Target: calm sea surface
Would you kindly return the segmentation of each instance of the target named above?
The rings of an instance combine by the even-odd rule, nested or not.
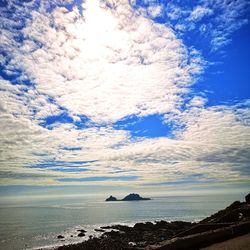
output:
[[[243,200],[244,196],[224,194],[225,195],[185,196],[151,197],[151,201],[129,202],[104,202],[105,197],[80,197],[54,198],[38,199],[21,204],[1,204],[0,207],[0,248],[5,250],[36,249],[39,247],[48,247],[81,241],[88,238],[91,235],[97,235],[94,229],[104,225],[119,223],[124,224],[132,225],[140,221],[146,221],[163,220],[172,221],[176,220],[191,221],[197,221],[225,207],[236,200]],[[86,229],[87,233],[85,238],[81,238],[77,237],[77,229]],[[59,234],[65,235],[65,241],[56,239]]]

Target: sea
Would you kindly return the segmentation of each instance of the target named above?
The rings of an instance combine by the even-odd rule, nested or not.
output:
[[[53,197],[44,197],[26,200],[20,203],[11,202],[11,204],[0,202],[0,249],[6,250],[39,249],[52,249],[57,246],[73,243],[80,242],[87,239],[92,236],[100,237],[100,233],[93,230],[108,225],[121,224],[133,226],[136,222],[157,221],[161,220],[172,221],[185,221],[196,222],[224,208],[236,200],[244,200],[244,195],[234,194],[211,194],[207,195],[187,195],[151,196],[152,200],[144,201],[133,201],[105,202],[106,197],[97,195],[91,196],[77,195],[79,196]],[[86,237],[77,237],[79,228],[87,231]],[[57,235],[63,235],[65,239],[58,239]]]

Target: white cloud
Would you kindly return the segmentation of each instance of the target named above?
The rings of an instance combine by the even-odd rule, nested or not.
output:
[[[149,185],[155,183],[166,185],[184,180],[197,181],[203,183],[207,181],[234,182],[247,180],[248,176],[250,128],[245,122],[250,120],[249,101],[233,106],[220,106],[204,108],[202,104],[206,101],[199,97],[195,97],[191,102],[190,109],[178,115],[174,120],[186,126],[176,134],[176,139],[170,139],[165,137],[148,139],[144,138],[133,138],[128,131],[118,130],[108,127],[78,129],[72,124],[57,124],[50,130],[40,127],[27,110],[18,108],[26,106],[17,101],[20,86],[12,86],[6,81],[1,83],[12,95],[0,97],[8,107],[4,106],[1,112],[0,139],[2,147],[0,153],[2,175],[1,184],[5,184],[62,185],[57,179],[70,178],[83,178],[97,176],[119,177],[122,172],[122,176],[139,176],[137,180],[131,181],[129,185]],[[89,161],[98,160],[95,162],[77,165],[80,170],[88,167],[89,171],[77,172],[65,172],[61,170],[70,168],[68,162]],[[113,182],[108,180],[96,182],[100,185],[109,185]],[[38,166],[43,163],[53,164],[46,168]],[[126,181],[115,181],[121,185],[128,185]],[[64,148],[80,148],[75,151],[68,150]],[[62,183],[66,185],[79,183],[79,182]],[[61,162],[59,171],[56,163]],[[87,180],[86,185],[92,185]],[[34,169],[27,167],[33,165]]]
[[[216,17],[211,20],[212,28],[210,28],[211,35],[211,39],[212,51],[216,51],[231,42],[231,37],[233,33],[249,21],[245,18],[245,14],[249,9],[249,2],[244,0],[242,1],[235,0],[231,1],[224,1],[214,0],[204,1],[204,0],[200,2],[204,8],[208,8],[213,10],[216,16]]]
[[[182,7],[177,5],[178,4],[169,3],[168,6],[168,11],[166,13],[167,17],[172,21],[176,21],[180,19],[185,17],[188,13],[187,10],[183,9]]]
[[[191,21],[198,21],[202,19],[203,17],[212,15],[213,14],[213,10],[208,8],[203,7],[204,6],[199,6],[196,6],[190,14],[190,15],[188,19]]]
[[[187,127],[181,134],[181,138],[184,140],[188,140],[199,141],[208,145],[208,144],[225,146],[245,148],[249,147],[250,128],[249,126],[245,126],[239,118],[240,117],[244,118],[246,116],[246,112],[249,116],[249,107],[242,112],[239,109],[236,113],[234,110],[234,107],[222,106],[217,106],[204,109],[200,109],[194,108],[189,111],[182,118]]]
[[[249,163],[249,156],[247,152],[249,146],[249,102],[235,106],[221,106],[205,108],[206,97],[194,96],[187,106],[187,111],[181,111],[180,106],[185,103],[184,95],[190,92],[189,88],[195,81],[195,75],[202,73],[202,58],[196,50],[187,49],[171,28],[153,22],[137,13],[133,13],[126,1],[109,1],[110,8],[95,1],[89,0],[84,5],[84,16],[80,15],[77,7],[70,12],[64,8],[56,8],[49,15],[43,8],[31,12],[32,16],[22,31],[26,40],[22,42],[14,42],[12,30],[3,30],[4,39],[0,41],[8,53],[8,60],[1,60],[5,65],[9,59],[9,64],[5,66],[5,71],[10,73],[18,67],[25,73],[17,78],[19,84],[14,85],[7,81],[1,80],[0,85],[0,137],[1,145],[0,152],[1,170],[5,178],[1,179],[1,184],[62,185],[59,178],[82,178],[94,176],[119,176],[122,170],[123,176],[140,176],[131,185],[172,182],[190,178],[197,178],[201,180],[238,181],[247,179],[245,172]],[[142,116],[166,113],[166,122],[175,121],[186,128],[176,131],[176,139],[162,138],[147,139],[143,138],[133,138],[128,131],[114,129],[110,124],[127,116],[136,114]],[[51,115],[60,115],[64,110],[76,121],[80,119],[78,115],[84,115],[97,123],[106,123],[106,127],[94,127],[79,129],[73,124],[54,123],[48,129],[38,125],[42,120]],[[56,162],[61,162],[61,169],[68,168],[67,162],[94,161],[77,167],[81,169],[88,168],[87,172],[62,172],[57,169]],[[33,86],[28,86],[20,83],[26,79],[32,80]],[[200,18],[203,13],[196,10],[195,19]],[[171,18],[175,21],[180,12],[176,11]],[[53,165],[45,168],[38,164],[49,163]],[[98,182],[110,186],[110,181]],[[119,181],[119,185],[127,185],[127,182]],[[67,148],[78,148],[78,150],[67,150]],[[153,9],[153,15],[159,12]]]
[[[195,107],[183,113],[179,121],[184,123],[186,127],[177,134],[177,139],[158,138],[152,139],[146,139],[132,144],[119,150],[111,157],[113,160],[128,161],[130,166],[137,166],[133,167],[146,173],[144,176],[155,180],[155,182],[162,180],[167,181],[180,179],[192,174],[199,174],[204,176],[204,178],[223,181],[229,181],[246,180],[249,178],[247,172],[250,156],[249,152],[250,148],[250,127],[245,125],[242,121],[245,120],[246,114],[250,115],[249,107],[241,111],[235,112],[235,107],[217,106],[218,107],[200,108]]]
[[[155,18],[161,16],[163,11],[164,7],[160,5],[155,5],[157,6],[149,6],[147,9],[147,11],[149,15],[151,18]]]
[[[181,37],[190,37],[194,31],[194,42],[197,39],[203,39],[209,46],[211,51],[215,52],[222,49],[232,41],[232,34],[244,25],[248,23],[248,13],[250,6],[248,1],[244,0],[240,1],[236,0],[229,1],[211,0],[200,0],[192,3],[193,7],[190,6],[190,3],[183,2],[167,3],[165,9],[165,15],[169,18],[166,21],[177,33]]]
[[[188,91],[188,86],[193,82],[192,75],[200,72],[202,66],[197,62],[187,63],[191,57],[181,41],[177,39],[172,30],[165,26],[154,23],[144,17],[134,14],[126,1],[112,2],[116,7],[112,9],[100,4],[96,1],[87,1],[84,5],[84,17],[80,16],[76,7],[71,13],[63,8],[56,8],[49,17],[47,13],[33,11],[31,20],[23,31],[26,39],[21,47],[13,53],[13,57],[7,69],[11,69],[12,65],[18,66],[32,78],[38,91],[54,98],[57,103],[68,110],[73,115],[86,115],[94,121],[100,123],[114,122],[126,116],[134,114],[141,115],[146,115],[169,112],[177,109],[182,101],[181,95]]]
[[[188,105],[189,106],[203,107],[206,103],[207,101],[207,99],[203,97],[199,96],[194,96],[190,101]]]

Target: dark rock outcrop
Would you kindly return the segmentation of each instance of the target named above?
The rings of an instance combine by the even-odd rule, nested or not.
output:
[[[144,198],[139,195],[140,194],[135,194],[134,193],[130,194],[123,198],[122,201],[133,201],[146,200],[150,200],[150,198]]]
[[[62,235],[58,235],[57,238],[59,239],[63,239],[66,238]]]
[[[189,250],[198,249],[209,246],[209,245],[227,240],[250,232],[250,223],[248,220],[247,222],[237,223],[233,224],[233,225],[220,228],[215,230],[211,230],[205,231],[201,233],[192,234],[184,237],[175,237],[169,240],[160,242],[154,245],[150,245],[143,249],[146,250],[183,250],[181,249]]]
[[[250,216],[250,212],[249,205],[243,202],[237,201],[235,201],[229,206],[222,210],[221,210],[207,218],[201,221],[200,223],[231,223],[238,222],[245,219],[243,218],[245,218]]]
[[[78,237],[84,237],[85,235],[85,233],[81,232],[78,234]]]
[[[110,197],[105,200],[107,201],[117,201],[117,198],[111,195]]]
[[[87,231],[83,229],[78,229],[77,231],[82,233],[86,233]]]
[[[93,229],[97,232],[105,232],[105,230],[103,229]]]
[[[245,196],[245,200],[247,204],[250,204],[250,193],[249,193]]]

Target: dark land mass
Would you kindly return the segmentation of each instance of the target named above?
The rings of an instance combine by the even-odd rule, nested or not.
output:
[[[135,201],[148,200],[152,200],[149,198],[144,198],[139,195],[140,194],[135,194],[134,193],[130,194],[124,197],[123,199],[119,200],[115,197],[111,195],[110,197],[105,200],[106,201]]]
[[[117,198],[111,195],[110,197],[105,200],[106,201],[117,201]]]
[[[245,202],[236,201],[226,208],[197,223],[177,221],[171,222],[162,221],[141,223],[137,223],[132,227],[121,225],[117,225],[102,227],[98,230],[112,230],[104,233],[98,238],[91,238],[88,240],[81,243],[59,247],[58,250],[127,250],[131,249],[142,250],[173,250],[188,249],[192,250],[199,249],[234,238],[241,235],[244,235],[250,232],[250,206],[249,195],[248,195]]]
[[[130,194],[123,198],[122,201],[132,201],[147,200],[152,200],[149,198],[144,198],[137,194],[131,193],[133,194]]]

